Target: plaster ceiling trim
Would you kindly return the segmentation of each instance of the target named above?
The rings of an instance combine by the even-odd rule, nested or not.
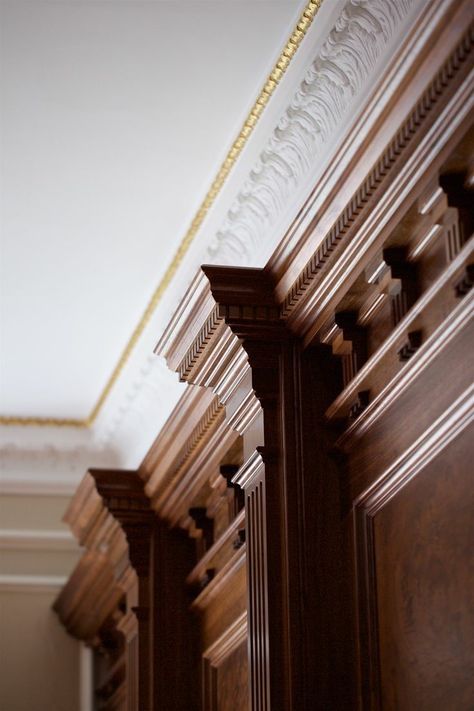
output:
[[[254,130],[276,88],[282,79],[309,29],[324,0],[308,0],[300,17],[249,113],[239,133],[228,152],[180,244],[165,273],[152,295],[141,318],[131,335],[116,365],[90,414],[85,419],[38,417],[23,417],[0,415],[0,426],[90,428],[94,423],[110,393],[121,374],[145,329],[153,315],[166,290],[173,279],[207,215],[221,191],[226,181]]]

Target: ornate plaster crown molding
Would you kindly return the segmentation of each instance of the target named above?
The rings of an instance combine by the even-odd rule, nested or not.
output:
[[[277,124],[243,186],[237,195],[213,241],[208,250],[208,260],[214,263],[237,264],[250,264],[253,257],[260,252],[269,231],[283,213],[305,179],[315,168],[316,161],[350,111],[354,99],[366,86],[378,61],[416,0],[349,0],[319,52],[308,68],[304,78]]]

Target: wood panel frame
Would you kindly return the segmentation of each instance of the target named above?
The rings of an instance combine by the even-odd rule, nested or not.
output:
[[[203,654],[203,711],[218,711],[218,670],[222,663],[243,643],[247,641],[247,613],[243,612],[235,621]]]
[[[359,668],[360,708],[376,711],[382,708],[380,685],[380,666],[378,650],[378,625],[373,518],[383,510],[384,506],[394,497],[454,440],[472,426],[474,422],[473,402],[474,396],[474,385],[453,402],[451,406],[437,418],[429,428],[377,479],[376,483],[355,500],[352,513],[354,529],[354,552],[356,563],[356,582],[358,614]]]

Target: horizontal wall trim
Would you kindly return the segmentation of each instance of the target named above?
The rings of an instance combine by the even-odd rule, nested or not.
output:
[[[47,576],[25,575],[16,575],[0,574],[0,592],[25,592],[38,593],[57,592],[63,587],[67,580],[67,576]]]
[[[27,480],[4,479],[0,483],[0,496],[14,495],[23,496],[72,496],[76,489],[78,484],[77,480],[69,482],[43,479]]]
[[[73,536],[67,531],[39,530],[28,530],[0,529],[0,550],[14,550],[18,551],[25,550],[58,551],[74,551],[79,548]]]

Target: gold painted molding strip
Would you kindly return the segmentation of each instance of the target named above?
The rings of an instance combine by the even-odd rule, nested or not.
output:
[[[71,427],[86,428],[93,424],[112,389],[129,359],[132,352],[153,314],[165,291],[171,282],[212,205],[216,199],[276,88],[283,77],[322,4],[323,0],[309,0],[306,5],[294,29],[245,121],[241,130],[230,149],[190,225],[163,277],[154,292],[139,322],[135,328],[101,394],[89,416],[85,419],[61,418],[0,416],[0,425]]]
[[[60,418],[38,417],[0,416],[0,425],[5,426],[31,426],[54,427],[68,427],[83,428],[88,427],[88,419]]]

